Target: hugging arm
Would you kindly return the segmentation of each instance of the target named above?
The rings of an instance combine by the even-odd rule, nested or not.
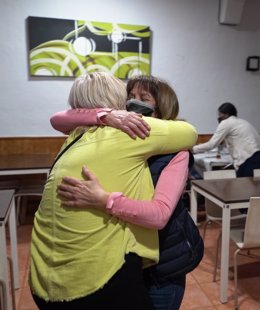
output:
[[[144,139],[145,137],[149,136],[150,127],[144,120],[140,114],[124,111],[126,110],[114,110],[107,108],[102,108],[98,109],[72,109],[55,113],[50,119],[51,124],[53,128],[65,134],[67,134],[71,131],[80,126],[101,125],[107,125],[119,129],[124,132],[128,134],[131,138],[135,139],[137,136]]]
[[[106,212],[111,214],[123,220],[131,223],[149,228],[157,229],[161,229],[166,225],[178,202],[183,192],[187,180],[189,155],[188,152],[179,152],[163,170],[158,181],[152,201],[142,201],[130,199],[126,197],[121,193],[108,193],[103,190],[95,176],[85,168],[83,171],[88,180],[84,181],[69,177],[64,177],[62,182],[58,187],[58,192],[63,202],[63,206],[80,208],[93,207],[101,208]]]

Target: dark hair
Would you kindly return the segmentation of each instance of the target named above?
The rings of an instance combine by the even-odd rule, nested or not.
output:
[[[159,84],[160,80],[152,76],[139,75],[130,79],[127,84],[126,91],[127,89],[127,95],[129,95],[129,94],[136,85],[139,89],[139,87],[150,93],[152,95],[156,102],[157,104],[158,98]]]
[[[231,103],[227,102],[225,103],[223,103],[218,109],[218,111],[222,113],[227,114],[230,116],[237,116],[237,111],[236,107]]]
[[[129,96],[134,87],[144,90],[150,93],[155,101],[156,105],[155,106],[155,114],[157,118],[162,119],[173,120],[177,117],[179,110],[179,105],[177,96],[175,92],[171,87],[166,81],[156,77],[152,76],[139,75],[132,78],[128,81],[127,86],[127,95]]]

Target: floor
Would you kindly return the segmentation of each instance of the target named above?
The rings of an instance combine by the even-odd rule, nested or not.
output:
[[[186,290],[181,310],[196,310],[234,309],[233,294],[234,289],[233,280],[233,269],[232,254],[235,246],[231,243],[230,254],[231,258],[230,263],[230,277],[228,295],[228,302],[222,305],[219,300],[219,272],[217,282],[212,282],[213,265],[215,254],[215,250],[216,240],[219,233],[219,227],[215,224],[211,224],[208,229],[205,241],[205,254],[201,263],[192,273],[188,274]],[[239,267],[238,271],[239,277],[239,310],[260,310],[260,262],[239,256]],[[32,225],[32,220],[28,219],[26,223],[18,227],[19,266],[20,270],[20,289],[16,291],[16,310],[35,310],[37,309],[31,297],[27,281],[28,276],[29,258],[29,248]],[[203,225],[203,219],[199,224],[200,231]]]

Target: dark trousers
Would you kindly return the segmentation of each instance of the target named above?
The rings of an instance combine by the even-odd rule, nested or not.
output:
[[[117,272],[103,288],[92,294],[85,297],[66,302],[47,302],[38,297],[33,295],[34,300],[40,310],[100,310],[104,309],[123,310],[150,310],[154,309],[153,305],[144,283],[142,271],[141,258],[134,254],[129,254],[125,256],[126,261],[122,268]]]
[[[145,278],[147,288],[156,310],[179,310],[182,302],[185,290],[186,276],[184,275],[175,280],[170,280],[163,284],[156,283],[156,281],[149,277]]]
[[[249,177],[253,176],[253,170],[256,169],[260,169],[260,151],[259,151],[255,153],[242,164],[239,167],[236,174],[237,174],[237,177]]]
[[[253,175],[253,170],[256,169],[260,169],[260,151],[259,151],[255,153],[242,164],[239,167],[236,173],[237,177],[252,177]],[[247,209],[239,209],[239,211],[243,214],[247,213]]]

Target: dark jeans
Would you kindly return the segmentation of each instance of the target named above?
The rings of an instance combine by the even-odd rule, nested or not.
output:
[[[236,173],[237,177],[252,177],[253,175],[253,170],[256,169],[260,169],[260,151],[259,151],[255,153],[242,164],[239,167]],[[239,209],[239,211],[243,214],[247,213],[247,209]]]
[[[237,174],[237,177],[249,177],[253,176],[253,170],[256,169],[260,169],[260,151],[259,151],[255,153],[242,164],[239,167],[236,174]]]
[[[122,268],[117,272],[103,288],[92,294],[85,297],[66,302],[47,302],[34,295],[33,296],[35,302],[40,310],[99,310],[103,309],[124,310],[150,310],[154,309],[153,305],[144,283],[142,271],[141,258],[134,254],[129,254],[125,256],[126,261]]]
[[[178,279],[170,281],[164,284],[158,284],[154,283],[154,281],[147,279],[146,280],[146,286],[149,292],[149,294],[152,300],[156,310],[176,310],[180,309],[181,303],[183,299],[185,288],[186,276],[184,275]]]

